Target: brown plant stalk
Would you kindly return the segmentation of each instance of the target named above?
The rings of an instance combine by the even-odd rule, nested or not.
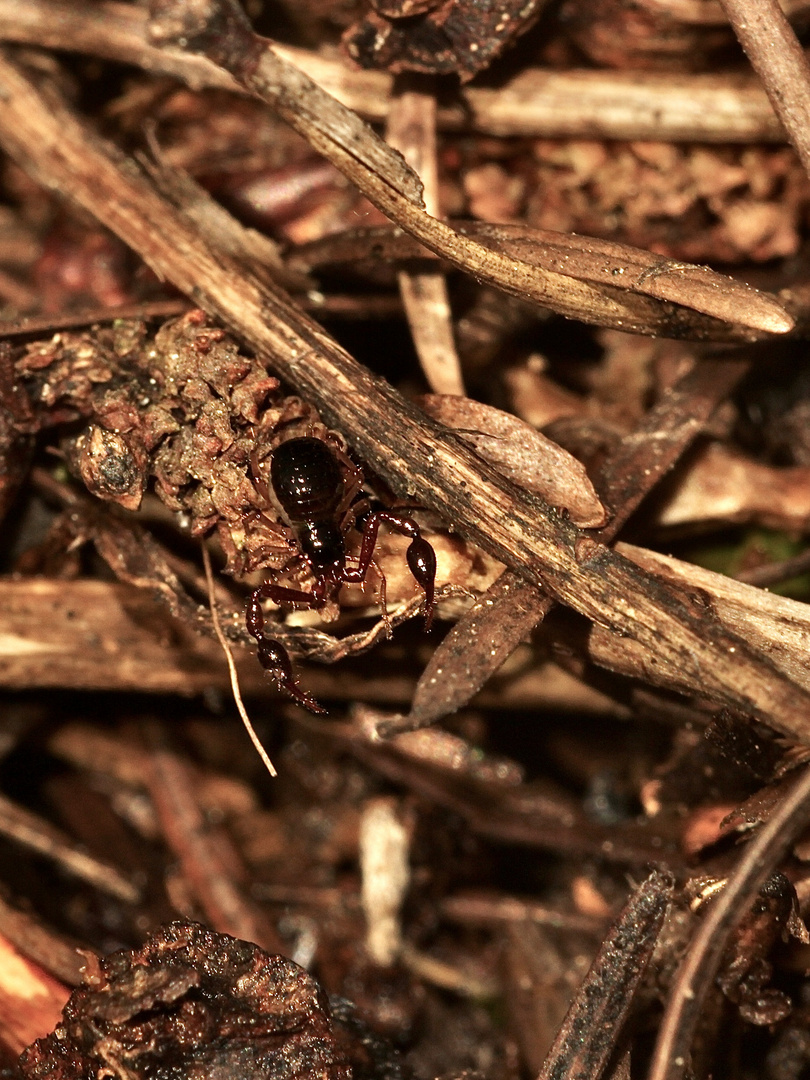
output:
[[[785,142],[785,132],[757,78],[732,74],[688,74],[611,70],[549,70],[525,69],[497,89],[470,85],[459,90],[457,101],[439,104],[437,120],[440,130],[468,130],[500,136],[646,139],[719,143]],[[146,11],[110,0],[83,7],[61,0],[0,0],[0,39],[35,46],[76,51],[133,64],[151,72],[175,77],[197,88],[211,87],[241,92],[231,76],[202,57],[157,49],[146,40]],[[384,72],[351,70],[340,61],[302,49],[279,45],[276,51],[344,104],[370,121],[384,122],[389,112],[392,78]]]
[[[810,176],[810,64],[777,0],[721,0],[727,15],[752,64],[760,76],[775,111],[780,118],[806,171]]]
[[[228,257],[209,248],[202,236],[156,194],[139,171],[90,132],[64,104],[43,96],[8,58],[0,64],[0,140],[15,158],[47,184],[72,197],[120,235],[160,274],[216,315],[317,408],[327,423],[341,430],[358,454],[397,490],[436,510],[470,539],[548,591],[556,599],[688,673],[712,698],[766,719],[798,739],[810,739],[809,695],[792,683],[742,639],[721,626],[704,594],[665,583],[582,533],[541,500],[507,482],[440,425],[430,421],[379,378],[360,366],[276,287],[257,280]]]

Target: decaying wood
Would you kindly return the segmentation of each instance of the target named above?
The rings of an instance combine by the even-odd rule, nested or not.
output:
[[[89,689],[142,687],[146,692],[195,694],[213,685],[225,686],[226,674],[220,648],[211,640],[203,638],[179,621],[168,618],[146,593],[132,587],[90,580],[60,582],[45,580],[3,581],[3,624],[0,677],[6,686],[19,688],[34,685],[38,669],[40,685]],[[246,688],[262,690],[261,674],[246,662],[242,675]]]
[[[763,305],[762,318],[767,319],[764,308],[770,298],[761,294],[755,299],[742,284],[730,281],[707,267],[678,262],[612,242],[543,230],[527,230],[521,227],[506,225],[464,225],[461,231],[477,238],[481,243],[548,270],[574,275],[579,280],[595,284],[610,282],[618,289],[683,305],[733,324],[740,316],[733,313],[750,300]],[[767,328],[777,331],[775,322]]]
[[[215,252],[156,194],[130,164],[121,162],[64,107],[44,98],[8,59],[0,67],[4,98],[0,112],[1,139],[12,154],[50,184],[58,184],[124,238],[158,272],[222,318],[274,368],[319,409],[326,422],[341,430],[363,459],[398,490],[433,508],[482,548],[542,586],[559,601],[641,644],[674,666],[690,670],[710,697],[761,717],[801,740],[810,737],[807,693],[780,676],[771,663],[722,626],[701,594],[672,587],[586,536],[540,501],[508,483],[456,440],[353,361],[279,291],[256,280],[221,253]]]
[[[462,707],[499,667],[552,608],[552,601],[513,571],[506,571],[456,624],[433,655],[418,683],[409,716],[391,725],[415,727],[428,724]],[[688,448],[716,407],[747,370],[748,361],[732,357],[699,360],[646,415],[638,430],[625,437],[602,468],[598,488],[613,513],[598,535],[605,541],[615,538],[643,500]]]
[[[675,873],[682,865],[682,859],[670,830],[659,821],[653,833],[644,822],[626,821],[620,829],[607,830],[605,826],[587,817],[569,800],[544,797],[542,792],[526,797],[520,789],[480,783],[470,779],[449,784],[443,771],[429,768],[398,749],[395,743],[383,742],[359,732],[357,725],[331,725],[331,734],[358,758],[395,783],[403,785],[431,803],[457,815],[478,835],[506,844],[610,859],[619,864],[638,864],[663,859]]]
[[[786,135],[758,79],[736,74],[663,74],[614,70],[538,70],[529,68],[495,90],[480,85],[460,89],[458,104],[440,104],[436,120],[442,130],[470,130],[494,135],[718,142],[782,142]],[[151,72],[173,76],[199,88],[212,87],[234,91],[239,88],[228,74],[202,57],[156,49],[146,38],[146,12],[111,0],[88,9],[58,0],[4,0],[0,5],[0,38],[23,44],[73,50],[134,64]],[[348,107],[369,120],[383,121],[389,113],[392,77],[383,72],[350,70],[343,62],[299,48],[278,45],[276,51]]]
[[[417,354],[429,385],[436,394],[463,394],[464,388],[460,362],[454,343],[451,311],[445,275],[434,267],[419,269],[402,269],[398,276],[400,292]],[[423,181],[425,211],[435,217],[442,217],[439,195],[436,130],[436,97],[434,89],[404,75],[399,81],[399,90],[394,96],[387,126],[387,139],[403,156]]]
[[[681,482],[676,484],[662,501],[656,521],[666,529],[675,531],[695,524],[710,525],[713,521],[726,526],[752,522],[762,527],[804,532],[810,520],[810,495],[807,490],[810,474],[805,466],[777,467],[762,464],[745,455],[713,442],[704,448],[693,459]]]
[[[161,317],[171,317],[179,314],[188,309],[188,301],[181,299],[156,301],[148,304],[128,304],[115,308],[95,308],[91,311],[64,314],[55,319],[52,315],[26,316],[4,323],[0,322],[0,335],[4,338],[12,338],[20,336],[47,334],[57,330],[78,328],[117,319]]]

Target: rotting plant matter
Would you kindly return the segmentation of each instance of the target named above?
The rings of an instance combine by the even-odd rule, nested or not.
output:
[[[257,643],[260,663],[290,695],[316,713],[324,710],[298,686],[285,644],[265,636],[262,602],[316,610],[329,620],[339,617],[338,594],[343,584],[363,585],[372,567],[379,584],[384,625],[390,634],[384,573],[374,560],[381,525],[409,537],[405,560],[425,596],[425,627],[429,629],[435,606],[436,555],[411,516],[370,503],[362,470],[347,456],[337,435],[326,429],[310,406],[281,392],[279,381],[241,353],[225,332],[211,325],[199,309],[161,327],[153,337],[143,322],[117,322],[110,329],[67,334],[23,348],[14,365],[26,403],[28,429],[81,419],[83,426],[60,442],[66,461],[93,496],[137,512],[148,488],[178,517],[178,523],[194,538],[215,535],[225,559],[224,572],[250,582],[245,627]],[[349,531],[356,539],[356,566],[347,566]],[[271,578],[255,585],[256,576]]]
[[[0,676],[7,688],[0,742],[0,847],[5,853],[0,906],[0,969],[0,1045],[28,1076],[279,1075],[389,1080],[473,1072],[490,1080],[577,1076],[799,1080],[807,1070],[808,704],[810,474],[808,444],[806,209],[810,204],[800,120],[810,100],[801,43],[772,5],[725,4],[785,124],[769,113],[718,4],[614,1],[503,5],[455,0],[275,4],[272,15],[223,2],[73,5],[53,0],[0,4],[3,50],[0,54],[0,300],[0,506],[10,523],[1,540]],[[231,716],[211,621],[242,648],[243,695],[279,772],[269,787]],[[337,58],[339,48],[379,71],[348,70]]]

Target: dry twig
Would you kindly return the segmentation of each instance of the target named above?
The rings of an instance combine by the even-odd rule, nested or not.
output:
[[[722,627],[703,595],[669,586],[583,534],[551,508],[507,482],[451,436],[358,365],[276,288],[257,280],[222,254],[214,251],[133,171],[86,129],[65,106],[44,98],[8,59],[1,64],[0,138],[16,158],[51,184],[59,185],[125,239],[153,268],[220,317],[319,410],[326,422],[341,430],[359,455],[397,490],[412,495],[456,525],[463,534],[574,609],[632,641],[637,640],[663,663],[689,672],[715,700],[761,717],[797,738],[808,738],[808,696],[742,640]]]
[[[441,104],[436,119],[441,130],[470,130],[492,135],[716,142],[784,142],[784,131],[757,79],[733,74],[681,74],[612,70],[539,70],[529,68],[497,89],[475,86],[460,89],[457,103]],[[172,76],[197,88],[239,89],[229,74],[201,57],[155,48],[146,39],[146,12],[112,0],[81,8],[61,0],[0,0],[0,39],[52,49],[66,49],[133,64],[153,73]],[[306,50],[278,45],[277,52],[349,108],[371,121],[384,121],[389,112],[392,78],[384,72],[350,70],[343,62]]]
[[[809,176],[810,174],[810,64],[777,0],[720,0],[752,64],[760,76],[776,113],[780,118]]]

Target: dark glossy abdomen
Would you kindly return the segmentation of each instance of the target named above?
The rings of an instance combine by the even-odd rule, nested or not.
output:
[[[328,445],[321,440],[311,437],[303,437],[290,440],[279,445],[273,453],[271,461],[271,483],[276,496],[291,522],[324,521],[334,516],[342,498],[344,485],[343,477],[338,460]]]
[[[298,541],[302,552],[316,575],[340,571],[345,564],[345,547],[340,529],[332,519],[323,521],[310,521],[297,526]]]

